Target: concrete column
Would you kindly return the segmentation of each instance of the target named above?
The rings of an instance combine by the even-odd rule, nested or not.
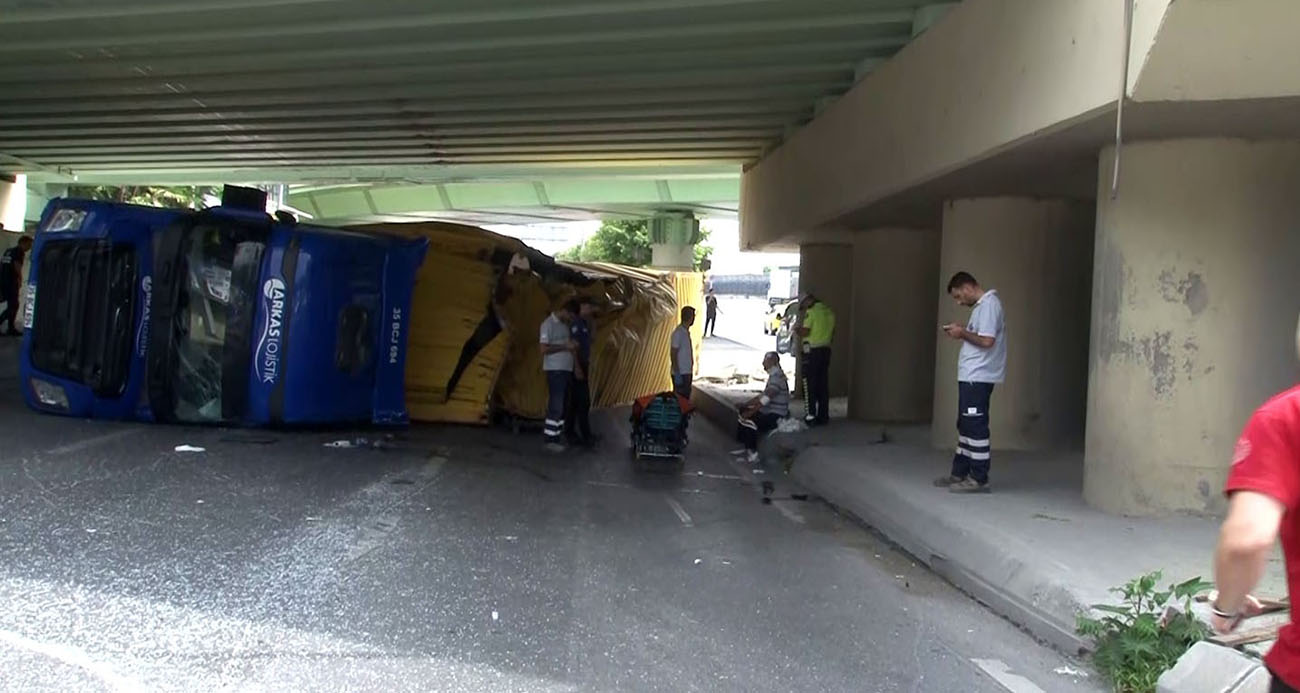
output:
[[[20,232],[24,230],[27,203],[26,176],[22,174],[6,174],[0,171],[0,222],[8,232]]]
[[[855,234],[853,250],[852,369],[849,416],[859,420],[877,422],[925,422],[931,420],[934,389],[934,359],[937,316],[933,292],[939,275],[940,233],[934,230],[879,228]]]
[[[1099,509],[1121,514],[1216,513],[1224,508],[1221,491],[1239,432],[1253,409],[1273,394],[1295,384],[1298,373],[1295,334],[1300,275],[1295,269],[1300,253],[1300,195],[1300,141],[1255,142],[1206,139],[1133,143],[1123,147],[1121,184],[1116,199],[1110,198],[1113,146],[1101,154],[1093,302],[1084,496]]]
[[[657,269],[681,271],[691,271],[695,270],[694,247],[699,239],[699,221],[688,215],[661,215],[651,219],[649,223],[652,256],[651,266]]]
[[[1004,306],[1008,355],[1006,382],[995,389],[991,406],[992,449],[1028,450],[1079,447],[1083,440],[1086,399],[1089,313],[1094,212],[1092,203],[1024,198],[981,198],[945,202],[938,293],[939,310],[934,332],[939,345],[936,351],[933,438],[935,446],[948,449],[955,445],[957,409],[957,357],[960,344],[939,333],[938,324],[967,321],[970,310],[957,305],[946,293],[947,282],[956,271],[970,271],[985,289],[996,289]]]
[[[813,293],[831,308],[836,318],[836,327],[832,347],[832,360],[830,370],[830,396],[836,397],[849,395],[849,380],[852,368],[853,246],[842,243],[816,243],[800,245],[800,270],[799,285],[800,293]]]

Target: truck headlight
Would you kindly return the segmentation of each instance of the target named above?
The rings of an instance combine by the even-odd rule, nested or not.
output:
[[[69,408],[68,398],[63,387],[37,378],[32,378],[30,382],[37,401],[43,405],[64,410]]]

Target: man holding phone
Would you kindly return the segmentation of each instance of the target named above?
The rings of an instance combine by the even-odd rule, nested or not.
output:
[[[973,308],[966,326],[954,323],[940,326],[947,336],[962,343],[958,361],[959,401],[957,427],[958,441],[950,474],[934,481],[937,487],[947,487],[952,493],[981,493],[989,491],[989,474],[991,463],[989,408],[993,388],[1004,380],[1007,354],[1004,333],[1005,329],[1002,305],[996,291],[983,289],[973,276],[966,272],[957,272],[948,283],[948,294],[960,305]]]

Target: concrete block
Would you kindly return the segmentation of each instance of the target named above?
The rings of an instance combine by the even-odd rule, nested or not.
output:
[[[1201,642],[1192,647],[1178,662],[1176,666],[1161,677],[1157,685],[1157,693],[1252,693],[1257,690],[1266,691],[1268,686],[1267,672],[1258,661],[1232,649],[1205,642]],[[1261,672],[1263,673],[1264,688],[1256,688]],[[1242,688],[1249,683],[1251,688]]]
[[[1261,666],[1248,675],[1237,688],[1233,689],[1232,693],[1268,693],[1271,687],[1272,679],[1271,675],[1266,668]]]

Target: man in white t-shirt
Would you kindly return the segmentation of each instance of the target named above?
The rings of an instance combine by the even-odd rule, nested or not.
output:
[[[995,385],[1004,382],[1007,352],[1002,304],[995,290],[984,290],[971,274],[958,271],[947,285],[950,296],[961,305],[973,309],[965,326],[954,323],[943,326],[943,330],[951,339],[962,341],[958,363],[959,409],[958,415],[958,441],[950,475],[937,479],[934,485],[948,488],[953,493],[979,493],[988,491],[991,450],[989,419],[989,405]]]
[[[670,345],[671,376],[674,390],[679,395],[689,398],[692,392],[692,380],[694,369],[693,344],[690,332],[696,317],[696,310],[688,305],[681,310],[681,322],[672,334]]]
[[[569,385],[574,373],[575,357],[579,345],[571,338],[570,324],[577,309],[569,303],[554,312],[543,321],[540,328],[540,345],[542,356],[542,364],[548,384],[548,400],[544,431],[547,449],[553,452],[563,452],[565,448],[563,440]]]

